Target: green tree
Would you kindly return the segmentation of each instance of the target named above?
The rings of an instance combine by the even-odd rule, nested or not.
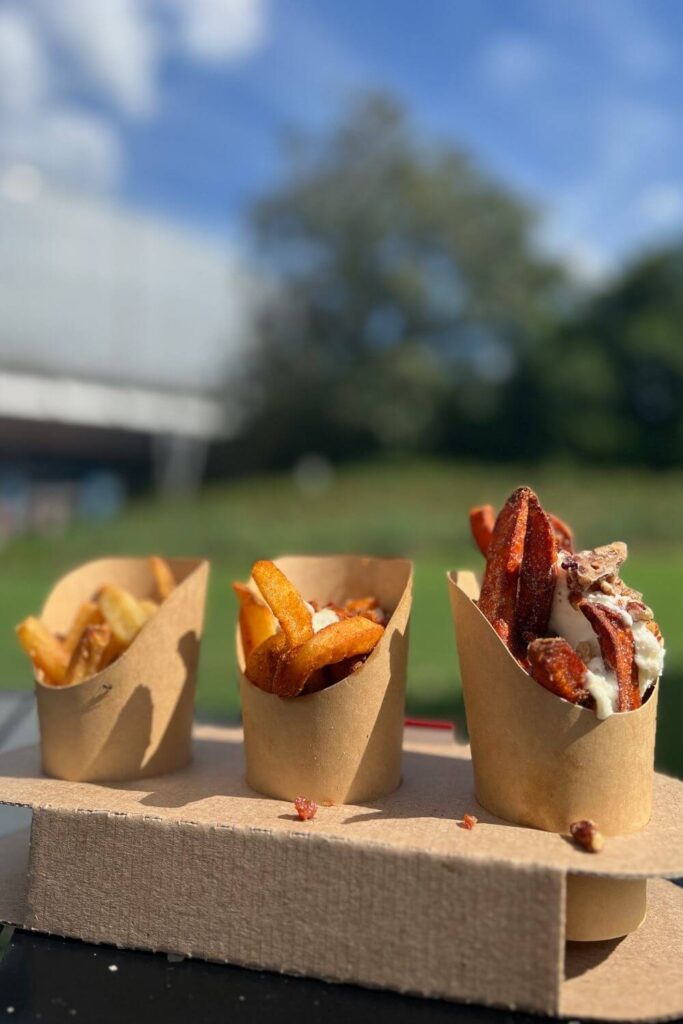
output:
[[[459,150],[424,140],[395,100],[381,94],[355,102],[332,133],[297,148],[285,183],[255,206],[252,222],[257,251],[276,285],[262,320],[258,345],[249,364],[245,391],[251,457],[270,465],[289,461],[302,451],[318,450],[335,457],[360,457],[375,450],[436,450],[499,457],[536,454],[543,449],[541,402],[530,355],[551,322],[557,290],[562,281],[557,269],[535,255],[531,239],[536,220],[533,211],[484,174]]]

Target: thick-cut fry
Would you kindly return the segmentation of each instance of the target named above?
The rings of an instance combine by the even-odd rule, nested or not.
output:
[[[494,508],[490,505],[484,505],[471,508],[469,514],[469,519],[471,531],[476,544],[482,555],[486,557],[490,544],[495,524],[496,517]]]
[[[85,601],[79,607],[68,631],[63,640],[63,645],[69,659],[77,647],[84,631],[87,626],[101,624],[103,620],[102,612],[97,604],[93,601]]]
[[[586,677],[586,665],[567,641],[561,638],[539,638],[530,643],[527,652],[531,675],[538,682],[556,695],[576,704],[587,704],[591,697],[585,687]]]
[[[516,609],[515,633],[516,649],[512,651],[523,655],[529,642],[547,634],[557,575],[557,546],[552,525],[535,494],[530,493],[528,503],[528,515],[523,555],[520,572]]]
[[[64,678],[64,685],[79,683],[93,676],[105,666],[105,657],[111,637],[111,629],[107,624],[87,625],[74,651]]]
[[[245,659],[267,639],[276,632],[276,623],[273,615],[269,608],[257,599],[248,586],[243,583],[235,582],[232,587],[240,603],[239,624],[243,650]]]
[[[101,589],[98,596],[98,603],[106,622],[109,626],[115,639],[125,647],[129,646],[149,617],[137,599],[127,591],[115,584],[105,584]]]
[[[252,576],[265,601],[278,621],[283,632],[291,646],[302,644],[313,636],[312,620],[311,613],[304,600],[293,585],[272,561],[257,561],[252,568]]]
[[[159,609],[159,604],[155,601],[151,599],[140,599],[138,603],[145,614],[147,619],[151,618]]]
[[[283,697],[293,697],[301,693],[311,675],[320,669],[348,658],[367,654],[372,651],[383,634],[383,627],[361,616],[355,616],[332,624],[321,630],[306,642],[285,652],[279,660],[273,684],[273,692]]]
[[[530,497],[532,493],[528,487],[519,487],[509,498],[498,515],[487,554],[487,562],[478,603],[480,609],[507,645],[514,644],[515,632],[514,628],[518,580],[522,560]]]
[[[589,621],[598,639],[603,660],[615,672],[618,688],[617,712],[638,709],[642,703],[639,690],[638,669],[635,659],[635,647],[632,630],[624,621],[619,612],[602,604],[598,604],[582,599],[577,606]]]
[[[16,629],[17,636],[22,647],[30,658],[36,670],[43,682],[54,685],[59,685],[63,683],[69,659],[63,645],[47,628],[40,620],[32,616],[25,619]]]
[[[376,597],[368,596],[350,599],[345,602],[344,607],[346,611],[358,614],[361,614],[378,609],[379,603]]]
[[[551,513],[547,513],[552,525],[555,535],[556,542],[559,550],[573,553],[575,549],[573,532],[566,522]]]
[[[250,653],[246,660],[245,669],[245,675],[252,684],[267,692],[274,692],[273,685],[279,661],[289,647],[284,633],[276,633],[271,636]]]
[[[176,582],[170,567],[166,561],[158,556],[150,556],[149,562],[154,578],[160,602],[165,600],[175,588]]]

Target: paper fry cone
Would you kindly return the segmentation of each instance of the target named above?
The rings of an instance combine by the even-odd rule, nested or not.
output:
[[[196,559],[169,559],[169,563],[178,585],[140,631],[128,649],[111,665],[83,683],[58,687],[36,682],[43,771],[50,776],[73,781],[113,781],[132,780],[169,772],[185,766],[191,758],[191,735],[197,667],[209,568],[208,562]],[[146,558],[120,558],[91,561],[63,577],[52,590],[42,611],[42,621],[54,632],[66,631],[78,606],[107,582],[118,584],[140,598],[155,597],[154,580]]]
[[[554,832],[567,833],[572,822],[592,818],[604,835],[614,835],[637,831],[648,823],[651,813],[657,697],[657,686],[641,709],[599,720],[591,709],[579,707],[557,697],[532,679],[518,664],[475,604],[480,589],[473,572],[456,572],[447,576],[458,648],[477,799],[489,811],[512,822]]]
[[[373,595],[391,617],[382,638],[364,665],[348,678],[317,693],[284,699],[254,687],[243,674],[244,660],[238,633],[237,649],[244,732],[247,783],[262,795],[292,801],[300,795],[320,802],[347,803],[365,802],[394,791],[400,783],[409,619],[412,596],[412,566],[409,561],[349,556],[283,557],[275,562],[308,601],[342,603],[346,598]]]

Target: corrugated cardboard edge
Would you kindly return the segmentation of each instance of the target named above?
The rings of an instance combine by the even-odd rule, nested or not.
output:
[[[651,815],[657,694],[658,687],[641,709],[599,721],[593,711],[570,704],[539,686],[517,663],[474,602],[479,591],[474,573],[448,573],[448,583],[460,662],[465,708],[472,751],[477,800],[486,808],[504,819],[550,831],[567,832],[573,820],[593,819],[605,835],[627,834],[645,827]]]
[[[202,630],[209,563],[200,559],[168,559],[178,584],[123,654],[112,665],[83,683],[58,688],[35,682],[43,764],[46,774],[69,780],[92,781],[138,779],[175,770],[189,763],[197,668]],[[41,617],[52,630],[66,629],[78,605],[106,581],[117,583],[141,598],[154,596],[153,578],[147,558],[119,558],[91,561],[63,577],[50,592]]]
[[[409,620],[412,598],[412,564],[407,560],[352,556],[282,557],[275,562],[308,600],[339,603],[349,597],[374,595],[391,616],[382,638],[364,665],[349,677],[317,693],[284,700],[254,687],[243,674],[244,661],[238,632],[237,649],[245,745],[247,783],[258,793],[290,801],[301,795],[321,803],[361,803],[391,792],[400,784]]]

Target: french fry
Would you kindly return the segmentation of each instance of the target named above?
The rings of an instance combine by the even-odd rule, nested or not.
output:
[[[304,643],[285,651],[279,658],[271,690],[282,697],[293,697],[302,692],[311,676],[318,670],[346,659],[369,654],[374,648],[385,631],[383,627],[361,616],[355,616],[329,625],[321,630]]]
[[[170,567],[164,559],[158,556],[150,556],[149,562],[155,581],[155,583],[160,601],[165,600],[175,588],[176,582]]]
[[[138,600],[126,590],[114,584],[105,584],[101,589],[98,596],[98,603],[105,620],[109,626],[114,637],[124,648],[128,647],[149,617]]]
[[[520,574],[515,616],[516,652],[523,655],[529,641],[547,635],[557,575],[557,545],[552,524],[534,493],[530,493],[528,503],[528,516]]]
[[[79,607],[69,629],[62,642],[68,658],[70,658],[77,647],[84,631],[87,626],[101,624],[103,621],[102,613],[98,605],[93,601],[85,601]]]
[[[559,550],[573,553],[575,549],[573,532],[566,522],[551,513],[547,513],[552,525],[555,535],[556,542]]]
[[[349,599],[345,602],[344,607],[346,611],[359,614],[375,610],[379,607],[379,603],[376,597],[369,596],[359,598]]]
[[[246,660],[245,669],[245,675],[252,684],[267,692],[273,692],[273,684],[280,659],[288,648],[287,640],[284,633],[275,633],[267,639],[250,653]]]
[[[265,601],[278,621],[283,632],[291,646],[303,644],[313,636],[311,613],[305,602],[294,586],[272,561],[257,561],[252,568],[252,576]]]
[[[21,646],[30,658],[36,671],[45,683],[53,685],[61,685],[64,681],[69,659],[63,645],[47,628],[41,621],[34,617],[28,617],[15,629]]]
[[[267,639],[276,632],[276,623],[273,615],[269,608],[258,600],[248,586],[243,583],[235,582],[232,586],[240,604],[239,623],[243,650],[245,659]]]
[[[484,505],[471,508],[469,514],[469,519],[471,531],[476,544],[482,555],[486,557],[491,540],[495,524],[496,517],[494,508],[490,505]]]
[[[111,630],[109,626],[104,624],[86,626],[74,651],[65,675],[64,685],[79,683],[93,676],[104,667],[104,660],[111,637]]]
[[[642,702],[639,689],[638,668],[635,659],[635,645],[631,628],[625,624],[618,612],[611,608],[582,599],[577,606],[588,620],[597,636],[603,660],[614,672],[617,680],[618,694],[617,711],[622,712],[640,708]]]
[[[531,676],[549,691],[573,703],[582,705],[589,702],[590,696],[585,687],[586,675],[586,665],[567,641],[562,638],[539,638],[530,643],[527,652]]]
[[[138,603],[148,619],[152,617],[159,610],[159,604],[152,599],[140,599]]]
[[[532,493],[528,487],[520,487],[510,496],[497,517],[487,555],[487,562],[478,603],[480,609],[506,644],[512,648],[515,642],[515,621],[517,589],[524,547],[530,497]]]

